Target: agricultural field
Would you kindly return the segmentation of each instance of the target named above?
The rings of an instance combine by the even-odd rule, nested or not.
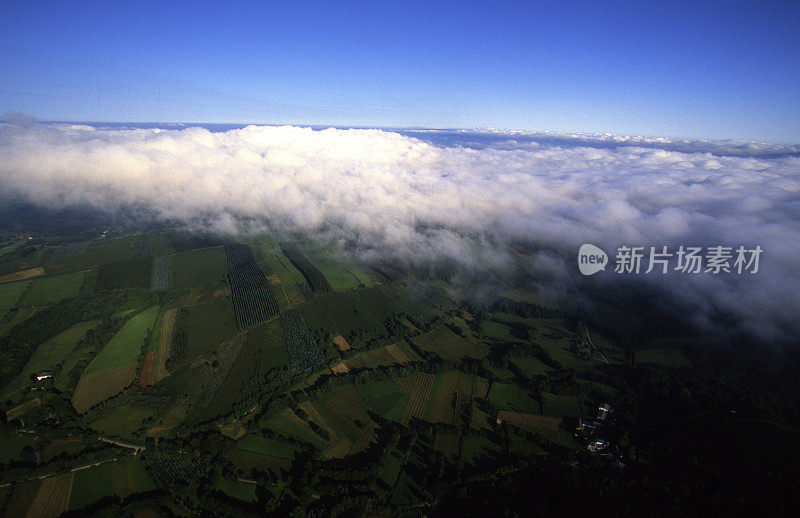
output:
[[[41,276],[45,274],[45,271],[43,267],[32,268],[23,270],[0,276],[0,284],[19,281]]]
[[[464,419],[471,412],[472,404],[472,399],[475,394],[478,380],[475,376],[458,371],[450,371],[440,375],[431,392],[430,398],[424,416],[427,421],[457,425],[470,424]]]
[[[353,264],[318,245],[288,243],[286,235],[216,236],[164,231],[139,232],[120,238],[97,238],[99,231],[71,244],[56,240],[8,251],[14,262],[0,260],[0,294],[0,345],[8,374],[0,380],[0,407],[9,422],[0,424],[0,514],[54,516],[64,513],[147,517],[164,510],[193,513],[206,503],[221,515],[282,514],[310,503],[307,513],[357,515],[364,501],[375,514],[434,513],[485,485],[495,487],[553,466],[578,477],[589,464],[593,476],[614,472],[605,464],[629,454],[624,443],[606,460],[589,456],[584,439],[573,439],[576,418],[594,418],[599,403],[610,402],[616,414],[597,434],[610,440],[637,437],[621,427],[631,421],[629,378],[648,390],[668,390],[669,400],[689,407],[705,395],[681,375],[694,368],[695,352],[665,336],[648,342],[625,367],[580,358],[583,334],[580,318],[566,309],[538,306],[521,288],[508,292],[513,298],[484,304],[467,299],[438,272],[417,276],[387,264],[373,268]],[[610,331],[591,327],[593,337],[614,362],[625,355]],[[18,280],[7,275],[36,269],[41,262],[45,274]],[[29,375],[52,370],[54,380],[32,383]],[[659,376],[636,378],[637,363]],[[100,437],[127,444],[115,446],[99,441]],[[649,463],[655,456],[643,450],[641,457]],[[314,480],[313,495],[304,485]],[[52,472],[57,476],[29,480]]]
[[[526,377],[531,378],[537,376],[545,375],[547,372],[553,370],[536,357],[518,357],[512,359],[510,363],[516,367],[517,371],[521,373]]]
[[[457,335],[448,327],[442,326],[429,333],[420,336],[413,339],[414,344],[421,349],[435,353],[446,360],[453,361],[457,361],[465,357],[480,359],[485,357],[488,353],[488,347],[480,343],[468,339],[462,336]]]
[[[302,316],[298,310],[291,310],[281,314],[281,321],[289,357],[294,371],[298,373],[303,372],[307,372],[321,365],[326,361],[319,347],[307,328]]]
[[[21,306],[40,306],[53,304],[65,299],[78,296],[82,285],[84,281],[84,272],[76,272],[76,273],[53,276],[49,276],[33,280],[17,304]]]
[[[285,256],[304,277],[312,289],[314,293],[326,293],[333,290],[329,282],[318,268],[311,262],[305,256],[298,246],[292,243],[282,243],[280,246],[282,251]]]
[[[406,378],[398,378],[397,383],[403,392],[409,395],[408,401],[404,408],[400,418],[401,424],[407,424],[412,418],[417,419],[423,419],[427,409],[431,392],[436,376],[424,373],[417,373]]]
[[[166,368],[166,363],[170,356],[174,330],[174,326],[177,313],[177,308],[169,308],[162,315],[160,328],[156,345],[157,348],[154,354],[151,380],[145,380],[150,384],[158,382],[168,375]]]
[[[107,462],[97,466],[91,467],[74,472],[70,498],[68,506],[69,510],[76,510],[81,509],[95,502],[101,498],[114,495],[114,486],[115,462]]]
[[[333,253],[319,248],[303,247],[302,252],[305,257],[321,272],[330,285],[332,290],[337,291],[352,289],[365,286],[369,287],[373,285],[372,281],[354,265],[346,263],[340,258],[335,257]]]
[[[271,286],[255,262],[251,248],[245,245],[225,245],[225,251],[228,263],[229,278],[231,287],[233,303],[239,331],[243,331],[257,324],[261,323],[278,314],[279,310],[277,302]]]
[[[99,321],[94,321],[84,322],[77,324],[66,330],[40,345],[36,350],[20,374],[15,384],[17,386],[30,382],[30,376],[41,371],[52,370],[64,361],[72,352],[80,340],[83,339],[87,332],[99,324]]]
[[[218,477],[214,484],[214,488],[217,489],[232,498],[246,502],[253,502],[257,500],[257,487],[255,484],[239,482],[240,481],[232,480],[222,477]]]
[[[72,404],[78,414],[83,414],[96,405],[119,393],[135,381],[138,364],[134,361],[129,363],[82,375],[72,396]]]
[[[90,242],[78,243],[63,246],[55,250],[49,260],[47,267],[48,273],[54,272],[56,273],[81,271],[96,268],[103,264],[132,260],[142,258],[139,246],[139,238],[134,236],[124,236],[126,237],[107,238],[95,240]]]
[[[109,369],[137,361],[143,346],[153,328],[154,323],[159,311],[158,306],[153,306],[131,318],[100,352],[89,365],[83,375],[85,375]]]
[[[294,438],[312,445],[318,448],[323,448],[327,442],[313,430],[310,425],[289,408],[286,408],[271,417],[267,423],[265,423],[268,428],[275,432],[285,436],[287,438]]]
[[[217,346],[234,336],[237,332],[236,322],[232,304],[229,297],[215,297],[194,305],[185,305],[177,310],[169,361],[166,367],[181,365],[185,362],[193,360],[202,355],[210,353]]]
[[[224,281],[228,273],[226,256],[223,247],[197,250],[177,254],[172,257],[172,287],[176,290],[184,290],[196,287],[201,287]]]
[[[110,263],[103,264],[98,268],[94,288],[97,291],[135,288],[150,289],[153,270],[153,260],[150,256],[139,259]]]
[[[67,474],[45,478],[41,483],[31,503],[26,516],[37,517],[58,517],[67,510],[71,495],[74,473]]]
[[[259,436],[250,434],[237,441],[236,447],[243,450],[263,455],[291,460],[294,456],[296,448],[290,444]]]
[[[519,412],[541,413],[541,404],[522,388],[513,384],[494,382],[491,386],[488,396],[488,399],[496,408]]]
[[[117,407],[102,416],[91,424],[91,427],[98,432],[107,436],[128,439],[132,439],[134,434],[142,425],[143,420],[153,414],[152,410],[143,406],[137,406],[125,404]]]
[[[170,288],[172,284],[172,257],[165,255],[154,258],[152,265],[151,282],[150,289],[154,291],[162,290],[166,290]]]
[[[542,400],[543,404],[542,413],[554,417],[566,417],[571,418],[586,417],[593,417],[584,404],[582,404],[578,397],[569,395],[559,395],[547,393],[542,393]]]
[[[30,281],[22,281],[18,282],[10,283],[0,285],[0,310],[7,310],[17,305],[21,295],[23,294],[30,284]]]

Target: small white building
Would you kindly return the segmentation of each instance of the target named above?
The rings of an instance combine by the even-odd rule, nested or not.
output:
[[[47,379],[52,379],[53,377],[51,372],[47,371],[43,371],[36,375],[36,381],[41,381]]]

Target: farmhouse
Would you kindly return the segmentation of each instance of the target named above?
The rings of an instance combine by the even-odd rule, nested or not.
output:
[[[47,371],[42,371],[35,376],[36,381],[41,381],[47,379],[52,379],[53,377],[51,372]]]

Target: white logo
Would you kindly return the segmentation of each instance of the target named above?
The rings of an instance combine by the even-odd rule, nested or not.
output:
[[[588,276],[592,275],[604,269],[608,262],[608,256],[603,250],[596,246],[591,244],[584,244],[579,248],[578,259],[579,270],[582,274]]]

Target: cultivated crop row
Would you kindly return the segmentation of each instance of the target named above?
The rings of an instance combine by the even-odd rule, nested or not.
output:
[[[306,301],[311,301],[315,298],[313,292],[308,284],[309,283],[302,283],[298,285],[298,287],[303,296],[305,297]]]
[[[298,373],[308,371],[320,366],[326,361],[319,347],[309,331],[299,311],[297,310],[291,310],[281,314],[281,320],[288,352],[293,369]]]
[[[424,414],[433,384],[435,376],[425,373],[417,373],[409,377],[398,379],[398,383],[403,391],[409,393],[410,397],[404,409],[401,419],[401,423],[406,424],[412,417],[421,419]]]
[[[237,322],[237,326],[240,331],[247,329],[278,314],[279,310],[272,288],[261,270],[256,264],[250,247],[245,245],[226,245],[225,248],[235,314]]]
[[[171,256],[161,256],[154,259],[153,264],[151,280],[151,291],[164,290],[169,289],[171,282],[172,269]]]
[[[148,463],[153,477],[161,488],[168,491],[173,491],[179,486],[197,486],[207,477],[209,470],[208,460],[202,456],[193,457],[185,454],[171,454],[153,453],[146,451],[143,455],[144,460]]]
[[[151,277],[153,268],[152,264],[153,262],[152,258],[142,258],[133,260],[104,264],[99,267],[95,287],[95,291],[111,290],[131,288],[141,288],[148,289],[151,285]]]
[[[320,293],[332,292],[331,286],[319,269],[305,257],[298,247],[292,243],[282,243],[280,246],[284,254],[300,272],[304,275],[314,292]]]

